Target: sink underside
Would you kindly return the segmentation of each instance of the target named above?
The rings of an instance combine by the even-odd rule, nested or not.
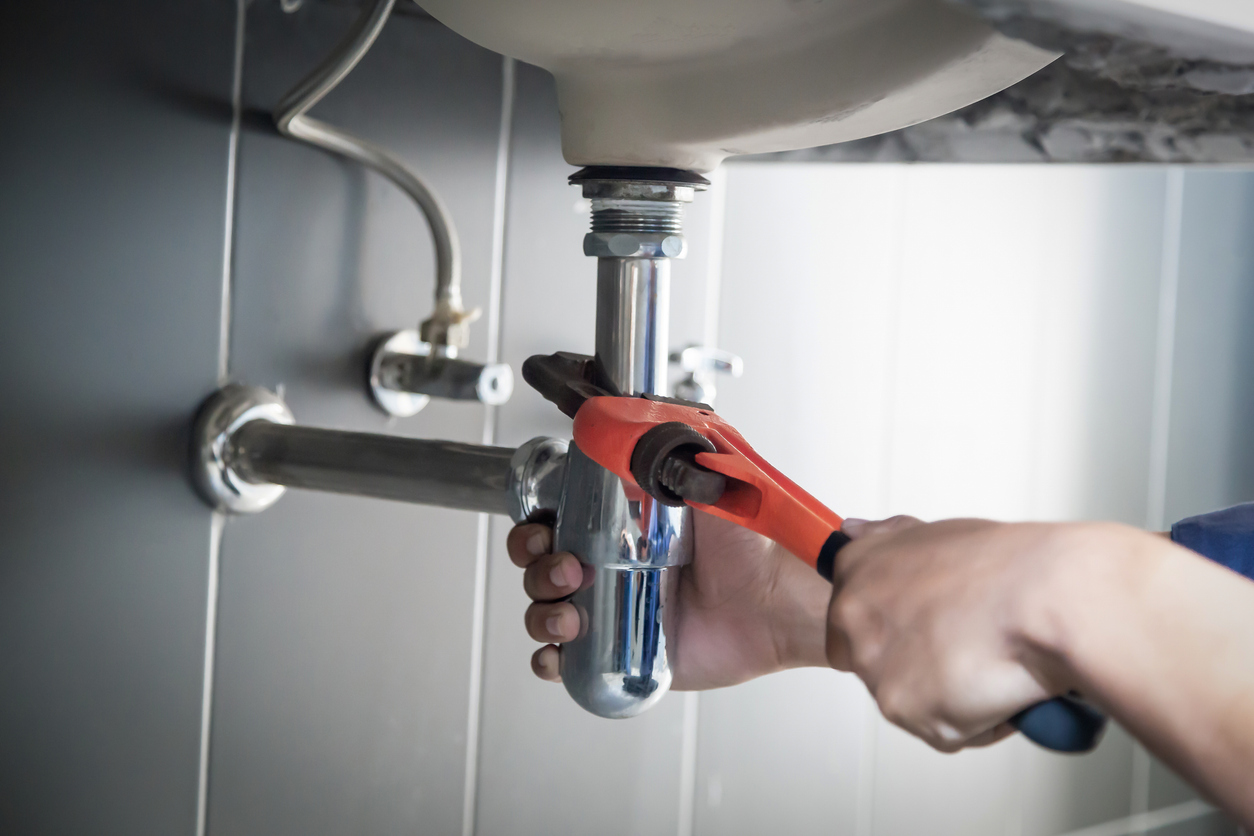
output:
[[[708,171],[729,155],[807,148],[876,135],[948,113],[1004,89],[1048,64],[1057,54],[1001,35],[976,17],[938,0],[632,0],[422,0],[425,9],[448,26],[482,46],[548,69],[556,78],[561,112],[564,156],[572,164],[654,165]]]

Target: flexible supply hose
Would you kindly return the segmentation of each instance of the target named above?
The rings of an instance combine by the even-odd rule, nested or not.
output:
[[[280,133],[358,162],[374,170],[394,183],[418,205],[428,224],[434,241],[436,261],[435,309],[431,317],[421,324],[421,339],[438,346],[465,347],[468,341],[466,325],[478,317],[478,311],[465,312],[461,295],[461,253],[456,231],[446,206],[426,183],[383,149],[307,115],[308,111],[340,83],[366,54],[382,30],[396,0],[375,0],[368,4],[333,53],[291,90],[280,102],[274,112],[275,123]]]

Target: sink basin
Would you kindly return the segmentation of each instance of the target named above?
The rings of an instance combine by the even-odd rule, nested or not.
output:
[[[428,12],[462,35],[490,49],[545,68],[555,76],[561,113],[564,156],[573,165],[650,165],[709,171],[728,155],[796,149],[862,138],[933,118],[986,97],[1026,77],[1054,59],[1056,54],[1001,36],[978,19],[937,0],[431,0],[419,0]]]

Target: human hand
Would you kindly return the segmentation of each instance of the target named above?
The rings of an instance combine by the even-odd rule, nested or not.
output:
[[[694,514],[694,557],[692,563],[680,569],[672,632],[667,636],[675,690],[700,690],[731,685],[786,668],[810,665],[826,666],[824,620],[832,587],[809,567],[766,538],[728,522],[699,512]],[[581,623],[573,605],[563,600],[583,583],[585,570],[573,554],[552,554],[552,529],[532,524],[515,527],[508,536],[507,547],[512,562],[525,569],[522,585],[533,602],[524,616],[530,637],[546,644],[533,654],[532,667],[537,677],[559,682],[559,648],[551,643],[573,640]]]
[[[880,522],[846,521],[844,531],[854,539],[837,556],[834,593],[828,613],[827,657],[834,668],[855,672],[865,682],[886,718],[944,752],[992,743],[1014,732],[1006,720],[1029,705],[1075,688],[1074,676],[1056,650],[1061,646],[1050,598],[1067,595],[1060,588],[1069,573],[1076,574],[1077,563],[1118,539],[1113,525],[1004,524],[978,520],[951,520],[929,524],[910,517],[897,517]]]

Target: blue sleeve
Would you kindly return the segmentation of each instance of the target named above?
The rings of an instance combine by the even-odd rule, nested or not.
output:
[[[1171,527],[1171,540],[1194,551],[1249,578],[1254,579],[1254,502],[1181,520]]]

